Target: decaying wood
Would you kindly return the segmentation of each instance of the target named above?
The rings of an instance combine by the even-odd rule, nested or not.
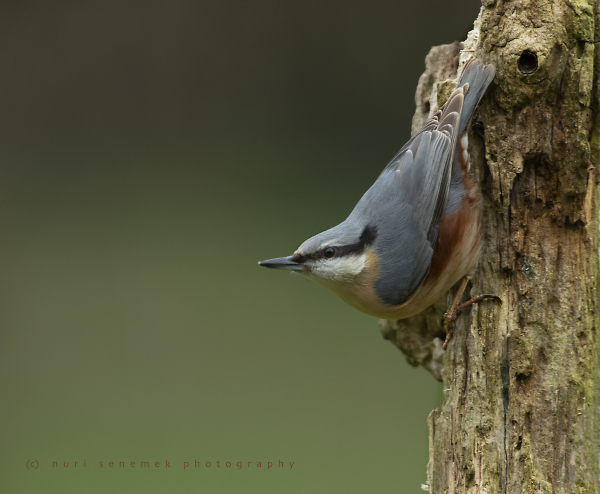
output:
[[[443,311],[444,300],[426,314],[405,321],[382,323],[384,334],[408,354],[409,361],[426,364],[444,382],[445,402],[441,410],[435,410],[429,415],[430,447],[427,482],[430,493],[600,493],[600,354],[598,332],[599,228],[600,104],[600,17],[598,0],[526,0],[513,2],[486,0],[482,10],[475,57],[495,65],[498,72],[478,111],[485,132],[482,140],[471,129],[470,148],[472,168],[484,195],[483,252],[473,277],[471,294],[496,293],[505,301],[501,308],[493,303],[477,306],[459,318],[453,340],[445,353],[436,353],[435,338],[441,339],[436,311]],[[425,108],[420,100],[416,112],[422,116]],[[435,76],[427,83],[434,88]]]

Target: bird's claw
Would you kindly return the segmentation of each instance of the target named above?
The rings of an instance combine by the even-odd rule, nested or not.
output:
[[[483,294],[475,297],[455,308],[445,313],[444,318],[444,329],[446,332],[446,338],[442,346],[444,350],[446,349],[453,336],[455,322],[459,314],[465,309],[471,305],[482,302],[486,300],[493,300],[502,305],[502,299],[498,296],[494,294]]]

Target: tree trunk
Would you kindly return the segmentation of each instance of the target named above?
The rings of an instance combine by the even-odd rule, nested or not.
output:
[[[421,363],[444,382],[445,402],[441,410],[435,410],[429,415],[430,451],[427,479],[429,493],[600,493],[600,353],[598,332],[599,228],[600,104],[600,17],[598,0],[525,0],[512,2],[484,0],[482,12],[464,50],[475,48],[474,56],[497,67],[496,76],[481,104],[477,118],[483,122],[484,140],[471,129],[469,143],[473,173],[484,195],[482,234],[483,252],[473,277],[472,295],[494,292],[504,300],[503,306],[485,302],[458,318],[454,339],[445,353],[440,350],[440,319],[447,302],[443,300],[426,313],[404,321],[382,323],[383,334],[403,350],[413,364]],[[451,47],[434,47],[417,92],[416,127],[440,105],[448,82],[445,74]]]

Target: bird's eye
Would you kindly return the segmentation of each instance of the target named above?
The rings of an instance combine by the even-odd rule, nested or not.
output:
[[[327,247],[323,252],[324,257],[327,258],[331,258],[335,256],[336,251],[334,247]]]

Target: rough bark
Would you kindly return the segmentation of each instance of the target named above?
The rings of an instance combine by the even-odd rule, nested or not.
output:
[[[483,253],[474,274],[471,294],[496,292],[504,301],[502,308],[493,303],[476,306],[458,319],[454,340],[441,356],[432,342],[438,334],[442,302],[425,314],[404,322],[382,322],[383,333],[409,355],[409,361],[426,364],[444,382],[445,404],[429,415],[430,447],[427,482],[430,493],[600,493],[600,353],[598,333],[599,227],[599,193],[597,168],[600,164],[600,20],[598,0],[527,0],[510,2],[485,0],[480,19],[480,30],[475,52],[476,57],[497,67],[497,74],[478,111],[485,132],[483,141],[471,130],[470,147],[473,172],[484,194]],[[537,68],[531,72],[533,58],[523,52],[537,55]],[[416,114],[424,108],[421,100]]]

